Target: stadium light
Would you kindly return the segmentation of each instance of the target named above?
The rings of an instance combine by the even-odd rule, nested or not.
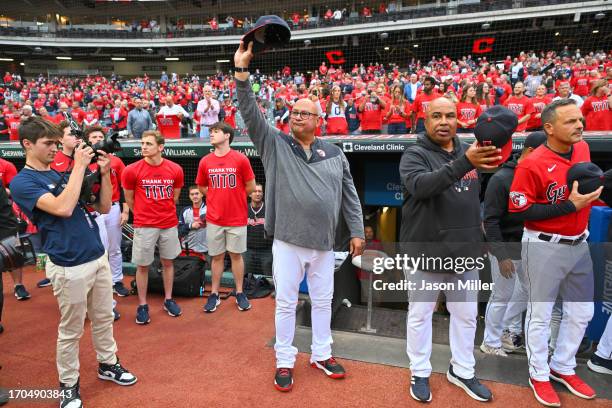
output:
[[[420,46],[418,44],[414,44],[413,46],[414,48],[418,48]]]
[[[600,11],[601,12],[599,12],[595,15],[595,19],[598,20],[603,19],[605,17],[605,13],[604,13]]]
[[[304,45],[307,47],[311,45],[311,40],[307,39],[305,40],[304,41]]]
[[[153,53],[154,50],[153,49],[149,47],[148,49],[147,47],[145,51],[148,53]]]
[[[389,46],[385,46],[384,49],[385,50],[387,51],[391,48]]]
[[[0,61],[4,61],[11,62],[15,60],[12,58],[0,58]]]
[[[389,35],[387,32],[383,32],[379,34],[380,39],[383,40],[387,39]]]
[[[481,27],[482,27],[482,29],[486,30],[490,28],[491,26],[491,24],[487,22],[483,23]]]
[[[179,58],[177,57],[166,57],[165,60],[168,61],[179,61]]]
[[[559,36],[560,34],[560,32],[555,32],[555,36]]]
[[[124,57],[111,57],[111,60],[114,61],[124,61],[127,59]]]
[[[599,33],[599,30],[593,30],[592,33],[595,34]]]
[[[39,52],[43,51],[42,50],[42,47],[38,46],[36,46],[35,48],[34,46],[34,51]]]
[[[217,63],[228,63],[231,61],[228,59],[219,59],[221,60],[216,60]]]
[[[56,56],[56,59],[59,60],[71,60],[72,58],[68,56]]]
[[[26,63],[22,62],[21,61],[20,66],[25,66],[25,64]]]

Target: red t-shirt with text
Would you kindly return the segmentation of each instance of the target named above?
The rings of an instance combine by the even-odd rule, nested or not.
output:
[[[149,227],[165,229],[177,226],[178,221],[174,199],[174,191],[183,187],[184,181],[183,169],[176,163],[164,158],[160,165],[155,166],[148,163],[143,159],[129,165],[123,170],[121,180],[124,190],[134,190],[134,227]]]
[[[252,168],[248,159],[244,154],[231,149],[228,153],[221,157],[211,153],[201,159],[196,178],[196,185],[208,188],[206,199],[207,210],[206,215],[206,221],[219,226],[247,226],[247,197],[245,184],[255,178]]]

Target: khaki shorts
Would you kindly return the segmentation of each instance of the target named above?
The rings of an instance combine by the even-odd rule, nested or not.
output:
[[[175,259],[181,252],[181,248],[179,240],[177,227],[165,229],[146,227],[134,228],[134,232],[132,252],[132,263],[141,266],[149,266],[153,261],[156,244],[159,248],[160,259]]]
[[[234,253],[241,253],[246,252],[247,232],[247,226],[238,226],[225,227],[207,223],[207,230],[206,234],[208,247],[210,256],[215,256],[225,253],[226,251]]]

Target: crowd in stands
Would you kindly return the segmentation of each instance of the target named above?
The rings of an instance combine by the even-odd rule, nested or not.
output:
[[[522,53],[513,58],[509,56],[501,62],[490,62],[484,57],[475,60],[469,55],[456,60],[444,55],[425,62],[411,60],[405,70],[396,65],[386,66],[377,63],[361,64],[348,68],[323,63],[310,74],[295,72],[288,65],[275,72],[262,73],[258,68],[251,73],[252,86],[265,116],[281,130],[288,131],[288,118],[293,105],[299,98],[310,98],[317,104],[320,116],[318,136],[332,135],[423,132],[423,118],[430,101],[442,95],[456,103],[461,131],[470,132],[480,114],[493,104],[505,105],[519,116],[519,131],[537,130],[542,126],[539,117],[544,107],[557,97],[570,97],[576,99],[586,119],[586,130],[612,131],[612,118],[610,88],[612,81],[612,56],[603,52],[590,52],[582,56],[579,50],[571,52],[566,48],[560,52]],[[79,124],[87,126],[99,124],[117,131],[127,131],[128,137],[138,137],[145,130],[160,128],[166,137],[208,136],[207,126],[222,119],[241,130],[243,123],[237,111],[234,82],[230,73],[221,72],[202,78],[195,74],[162,73],[159,79],[152,79],[147,74],[131,79],[97,76],[76,79],[67,77],[22,79],[19,75],[6,72],[0,90],[0,134],[3,139],[17,140],[16,130],[21,119],[33,115],[39,115],[57,123],[63,119],[63,112],[69,112]]]

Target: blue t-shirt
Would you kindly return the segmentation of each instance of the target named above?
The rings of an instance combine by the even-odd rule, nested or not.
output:
[[[24,168],[13,179],[10,184],[11,194],[14,200],[22,210],[35,224],[39,231],[43,245],[43,250],[54,264],[66,267],[77,266],[97,259],[103,255],[105,250],[100,238],[98,226],[93,217],[81,203],[76,206],[71,216],[66,218],[53,215],[36,208],[37,201],[43,195],[54,191],[57,185],[61,180],[61,174],[54,170],[46,171],[37,171]],[[59,195],[63,190],[67,181],[67,176],[55,194]]]

